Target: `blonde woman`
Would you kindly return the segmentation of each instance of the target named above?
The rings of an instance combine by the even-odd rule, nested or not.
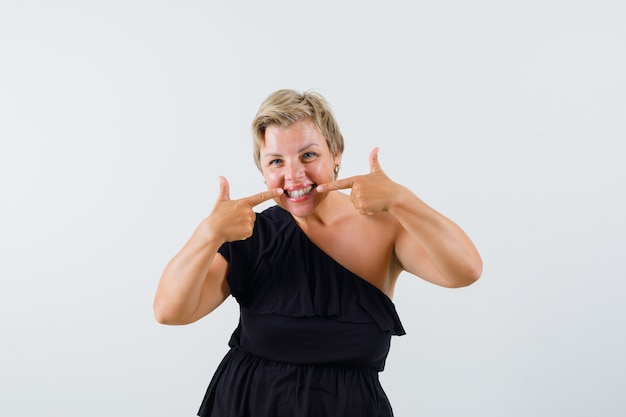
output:
[[[229,342],[230,348],[210,383],[198,415],[220,417],[309,417],[313,416],[388,417],[394,414],[378,379],[389,350],[391,336],[405,333],[392,301],[395,285],[402,270],[446,288],[471,285],[482,274],[482,259],[470,239],[456,224],[427,205],[406,187],[392,181],[383,171],[375,148],[369,156],[370,173],[338,180],[344,141],[327,100],[315,92],[276,91],[263,102],[252,124],[254,159],[267,184],[267,190],[246,198],[231,200],[228,180],[220,176],[218,198],[212,211],[166,267],[159,283],[153,307],[158,321],[165,324],[188,324],[214,311],[230,294],[240,304],[240,320]],[[271,199],[277,204],[257,214],[254,206]]]

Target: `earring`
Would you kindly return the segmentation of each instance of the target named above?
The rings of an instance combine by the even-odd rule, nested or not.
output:
[[[338,174],[340,166],[338,165],[340,164],[336,164],[334,168],[334,173],[337,174]]]

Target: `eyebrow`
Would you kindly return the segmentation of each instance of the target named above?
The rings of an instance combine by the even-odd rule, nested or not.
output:
[[[309,143],[300,148],[297,152],[299,153],[304,151],[308,149],[308,148],[320,146],[318,144],[314,143]],[[267,153],[262,156],[267,157],[273,157],[282,156],[281,154],[277,153]]]

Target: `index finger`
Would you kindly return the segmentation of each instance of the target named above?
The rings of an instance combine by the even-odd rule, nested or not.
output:
[[[278,196],[282,195],[284,191],[280,188],[269,190],[241,199],[248,203],[252,207],[262,203],[271,199]]]
[[[322,184],[317,186],[317,191],[321,193],[335,190],[346,189],[352,188],[356,177],[348,177],[350,178],[345,178],[333,181],[328,183]]]

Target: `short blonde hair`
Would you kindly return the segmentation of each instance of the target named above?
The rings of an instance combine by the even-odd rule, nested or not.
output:
[[[260,155],[260,150],[264,143],[266,127],[275,124],[286,127],[303,118],[310,118],[320,130],[326,141],[333,156],[343,153],[344,147],[344,140],[329,103],[318,93],[307,91],[302,93],[289,89],[282,89],[270,94],[261,105],[252,123],[253,143],[253,155],[256,166],[261,170]]]

